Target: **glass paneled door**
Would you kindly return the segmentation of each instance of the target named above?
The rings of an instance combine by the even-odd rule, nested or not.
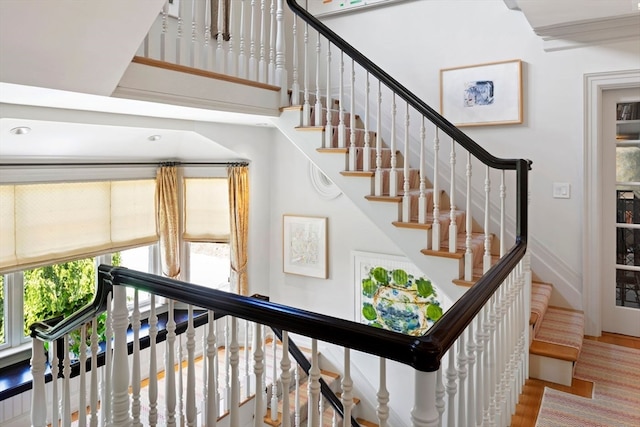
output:
[[[603,97],[603,125],[605,145],[602,155],[605,184],[602,188],[608,193],[603,199],[603,242],[606,249],[607,259],[604,264],[603,303],[602,330],[640,337],[640,88],[607,91]]]

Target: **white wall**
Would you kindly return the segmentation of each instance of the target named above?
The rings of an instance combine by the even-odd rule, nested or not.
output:
[[[581,308],[582,278],[583,177],[584,103],[584,75],[588,73],[640,68],[640,42],[634,41],[545,53],[540,38],[535,35],[521,12],[508,10],[502,0],[456,1],[433,0],[403,2],[391,7],[365,9],[361,13],[324,18],[326,24],[395,78],[435,108],[439,109],[439,69],[520,58],[524,63],[524,121],[522,125],[480,127],[463,129],[492,154],[503,157],[523,157],[533,160],[533,169],[530,175],[530,244],[534,273],[544,280],[553,282],[558,290],[556,303]],[[571,184],[571,199],[552,199],[552,182],[567,182]]]
[[[350,320],[354,318],[354,308],[355,288],[352,275],[351,250],[362,250],[381,253],[401,255],[400,250],[365,217],[348,198],[342,195],[332,200],[323,199],[313,188],[309,176],[309,161],[288,139],[278,133],[273,143],[270,155],[271,172],[270,179],[271,194],[270,231],[270,246],[269,250],[270,274],[268,279],[272,301]],[[282,218],[284,214],[328,217],[328,234],[329,274],[327,280],[282,273]]]

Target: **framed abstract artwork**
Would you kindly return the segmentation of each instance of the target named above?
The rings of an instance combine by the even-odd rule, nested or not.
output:
[[[522,69],[522,60],[517,60],[506,61],[444,69],[440,70],[440,112],[448,120],[459,127],[468,126],[519,124],[523,122]]]
[[[288,273],[326,279],[328,275],[327,260],[327,217],[319,217],[283,215],[283,272]]]

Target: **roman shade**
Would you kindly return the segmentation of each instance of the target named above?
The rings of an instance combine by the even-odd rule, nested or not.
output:
[[[230,218],[228,188],[228,178],[184,178],[184,227],[183,240],[188,241],[195,241],[225,243],[229,242],[230,228]]]

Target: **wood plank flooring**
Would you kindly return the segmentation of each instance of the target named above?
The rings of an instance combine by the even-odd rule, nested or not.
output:
[[[519,403],[516,408],[516,412],[511,421],[511,427],[534,427],[535,425],[545,386],[551,388],[562,391],[585,397],[592,397],[593,383],[587,381],[579,380],[574,378],[571,387],[534,379],[529,379],[525,385],[523,392],[520,396]],[[636,349],[640,349],[640,338],[632,337],[604,332],[601,337],[596,337],[584,336],[588,339]]]

